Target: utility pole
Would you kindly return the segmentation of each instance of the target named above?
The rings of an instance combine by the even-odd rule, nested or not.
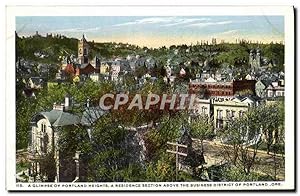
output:
[[[167,142],[168,145],[176,146],[175,147],[176,150],[175,151],[171,150],[166,149],[168,150],[166,152],[170,153],[175,154],[176,158],[176,181],[178,180],[178,176],[179,160],[179,156],[185,156],[186,158],[187,154],[185,153],[183,153],[179,151],[179,147],[187,149],[187,145],[180,144],[176,142],[177,143]]]

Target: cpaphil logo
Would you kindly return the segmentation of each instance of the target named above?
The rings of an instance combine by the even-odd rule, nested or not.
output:
[[[101,109],[106,110],[116,110],[120,109],[120,107],[124,108],[125,107],[128,111],[134,108],[138,108],[140,110],[148,110],[154,108],[161,110],[184,110],[188,109],[190,110],[194,109],[194,105],[196,96],[195,94],[175,94],[171,95],[165,94],[160,95],[154,94],[149,94],[146,96],[139,94],[131,95],[123,93],[114,95],[115,94],[104,94],[100,99],[99,105]]]

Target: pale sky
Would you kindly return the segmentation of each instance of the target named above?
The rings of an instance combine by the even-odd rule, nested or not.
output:
[[[141,46],[155,47],[168,46],[175,44],[186,44],[197,43],[197,41],[206,40],[211,41],[212,38],[217,38],[218,43],[222,40],[234,43],[237,38],[255,41],[270,42],[275,42],[284,41],[284,16],[185,16],[137,16],[139,17],[131,16],[41,16],[27,17],[16,17],[16,31],[21,36],[33,35],[37,31],[42,35],[49,33],[62,34],[70,37],[81,38],[83,33],[89,41],[93,40],[97,42],[120,42],[134,44]]]

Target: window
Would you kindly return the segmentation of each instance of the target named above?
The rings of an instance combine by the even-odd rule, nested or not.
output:
[[[222,116],[222,110],[217,110],[217,117],[218,119],[222,119],[223,114]]]
[[[207,109],[204,105],[202,108],[202,114],[206,114]]]
[[[226,117],[228,118],[232,117],[231,116],[230,110],[226,110]]]
[[[231,112],[232,114],[232,118],[236,117],[235,116],[235,111],[232,110]]]
[[[273,93],[270,89],[268,92],[268,97],[273,97]]]
[[[217,119],[217,122],[216,127],[222,129],[223,127],[223,120],[219,119]]]
[[[46,130],[46,125],[45,124],[41,124],[41,133],[44,134],[45,134]]]
[[[239,117],[242,117],[243,113],[242,115],[242,111],[239,111]]]

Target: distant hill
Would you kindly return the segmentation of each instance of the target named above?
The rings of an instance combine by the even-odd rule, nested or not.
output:
[[[200,64],[207,60],[209,61],[210,65],[216,68],[220,67],[221,64],[230,64],[231,66],[242,67],[248,66],[249,54],[250,50],[259,47],[262,52],[262,56],[270,62],[276,65],[275,70],[280,71],[284,70],[284,45],[276,43],[272,44],[260,44],[243,42],[241,43],[226,43],[214,45],[173,45],[169,47],[152,48],[142,47],[125,43],[118,43],[112,42],[102,43],[98,43],[89,40],[90,50],[89,58],[91,59],[97,56],[105,60],[120,57],[126,58],[129,55],[138,55],[147,58],[152,58],[162,65],[166,64],[169,58],[171,64],[173,63],[177,64],[192,61],[196,65]],[[78,39],[74,38],[69,38],[63,35],[53,35],[51,34],[44,37],[39,35],[36,35],[28,37],[20,37],[16,36],[16,60],[20,57],[30,61],[44,63],[59,64],[63,57],[71,55],[77,56],[77,49]]]
[[[48,63],[58,63],[61,61],[61,57],[66,56],[73,54],[73,55],[77,56],[78,43],[78,39],[73,38],[69,38],[65,36],[61,35],[49,35],[44,37],[39,35],[36,35],[28,37],[22,37],[16,36],[16,61],[19,57],[32,61]],[[128,44],[110,42],[108,43],[95,43],[92,41],[89,42],[90,50],[90,60],[97,55],[103,58],[107,59],[117,57],[127,57],[125,56],[143,52],[141,48],[137,46]],[[42,54],[43,58],[40,57]]]

